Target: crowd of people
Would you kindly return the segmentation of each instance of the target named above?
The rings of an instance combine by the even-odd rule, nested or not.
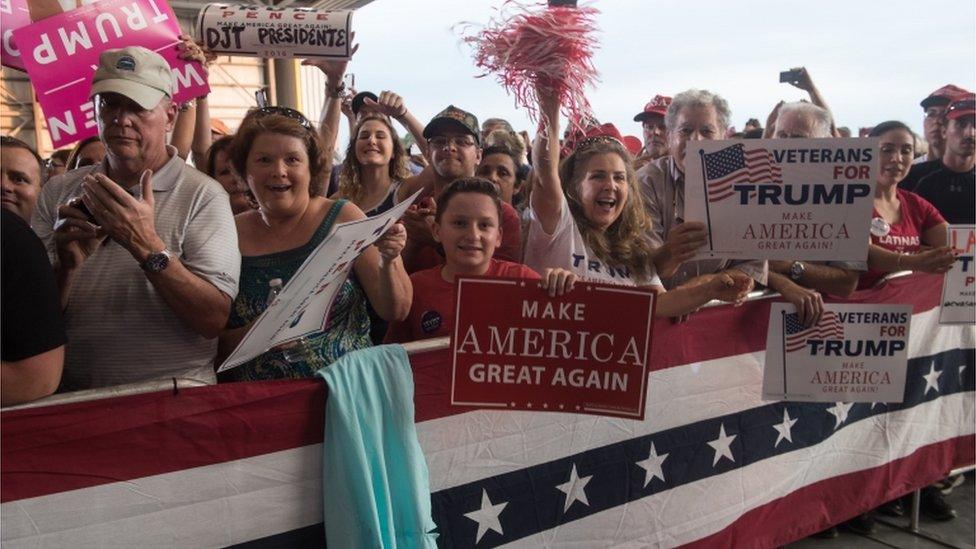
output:
[[[955,260],[947,242],[947,224],[976,222],[976,142],[974,93],[944,85],[922,100],[925,136],[918,136],[902,121],[879,122],[868,134],[880,140],[880,156],[868,257],[863,262],[737,261],[693,259],[708,239],[704,224],[685,221],[685,152],[690,142],[728,138],[824,138],[844,136],[808,73],[799,68],[794,85],[809,92],[811,101],[776,104],[764,126],[752,118],[742,133],[732,132],[730,106],[718,93],[697,89],[653,97],[633,119],[643,125],[643,143],[626,138],[611,124],[575,121],[561,136],[559,97],[538,88],[541,128],[534,138],[496,117],[479,124],[475,114],[451,104],[423,125],[394,91],[356,93],[343,87],[347,61],[307,61],[325,74],[326,98],[318,125],[299,112],[279,105],[251,109],[235,132],[210,117],[205,96],[185,106],[174,103],[169,68],[161,56],[138,46],[103,52],[91,87],[99,134],[44,162],[28,144],[6,135],[2,142],[3,308],[2,405],[20,404],[54,393],[174,377],[218,382],[214,371],[335,224],[381,214],[420,190],[421,195],[402,218],[356,260],[335,301],[324,331],[268,352],[220,377],[221,382],[308,377],[347,352],[385,342],[398,343],[449,335],[454,323],[453,281],[459,275],[535,278],[553,296],[570,291],[578,280],[649,288],[658,293],[657,315],[679,322],[712,300],[738,305],[755,289],[768,288],[795,305],[803,324],[814,325],[823,313],[823,295],[845,297],[876,284],[893,271],[947,272]],[[190,39],[180,45],[181,56],[207,64],[214,60]],[[348,144],[336,143],[343,116],[351,131]],[[411,156],[397,129],[405,130],[421,153]],[[333,159],[337,148],[346,151],[341,163]]]

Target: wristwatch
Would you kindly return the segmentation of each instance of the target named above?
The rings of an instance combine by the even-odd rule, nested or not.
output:
[[[161,272],[167,268],[170,262],[172,255],[166,248],[158,252],[150,253],[141,266],[143,270],[149,273],[157,273]]]
[[[799,281],[805,271],[805,267],[801,261],[794,261],[790,267],[789,274],[790,278],[794,281]]]

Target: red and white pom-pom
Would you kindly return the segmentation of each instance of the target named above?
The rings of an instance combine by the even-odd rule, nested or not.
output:
[[[530,12],[529,7],[514,0],[510,0],[503,6],[501,15],[475,36],[464,37],[475,49],[475,64],[489,73],[496,75],[501,83],[516,98],[516,103],[528,109],[531,119],[538,121],[536,86],[558,95],[564,113],[571,122],[591,118],[591,107],[585,96],[585,88],[597,82],[598,74],[591,61],[596,44],[594,19],[598,11],[590,7],[553,7],[537,3],[535,12]]]

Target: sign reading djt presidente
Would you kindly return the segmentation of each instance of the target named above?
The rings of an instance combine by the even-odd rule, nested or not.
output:
[[[912,309],[911,305],[847,305],[827,304],[818,325],[805,327],[799,321],[793,304],[772,303],[767,333],[763,393],[763,400],[830,402],[899,402],[903,401],[907,363],[907,351]]]
[[[256,320],[235,349],[219,368],[220,372],[239,366],[273,348],[325,330],[328,325],[328,314],[337,295],[360,253],[377,240],[398,220],[421,192],[421,191],[380,215],[340,224],[315,248],[283,288],[278,296]]]
[[[970,225],[951,225],[949,229],[949,244],[956,256],[956,260],[950,271],[946,273],[944,280],[940,312],[940,324],[976,324],[976,265],[974,265],[974,249],[976,249],[976,226]]]
[[[578,282],[572,292],[551,299],[535,280],[459,278],[456,287],[456,322],[453,337],[452,404],[506,409],[579,413],[643,419],[655,297],[650,290]]]
[[[350,55],[350,45],[352,10],[328,11],[310,8],[280,8],[251,5],[209,4],[200,11],[197,22],[197,35],[211,52],[248,56],[271,57],[348,59]]]
[[[138,45],[157,52],[167,61],[173,71],[174,101],[183,102],[207,94],[209,89],[203,68],[197,63],[179,59],[176,46],[181,33],[176,17],[164,0],[101,0],[14,30],[13,35],[45,116],[54,148],[98,134],[93,103],[89,98],[92,79],[101,54],[104,50]]]
[[[701,141],[688,144],[685,161],[685,220],[705,222],[709,236],[708,244],[700,251],[699,257],[740,259],[769,259],[866,261],[878,158],[878,140],[840,138],[835,139],[787,139],[731,141]]]

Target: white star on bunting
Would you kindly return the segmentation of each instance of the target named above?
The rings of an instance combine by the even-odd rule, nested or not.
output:
[[[566,494],[564,508],[565,513],[577,500],[588,506],[589,505],[585,491],[585,487],[592,478],[592,476],[583,477],[579,477],[577,471],[575,464],[573,464],[569,481],[565,483],[555,486],[560,491]]]
[[[493,504],[489,498],[485,489],[483,489],[481,508],[477,510],[465,514],[464,516],[478,523],[478,529],[475,543],[477,544],[488,530],[493,530],[500,534],[504,534],[500,524],[499,515],[505,508],[509,502],[504,502],[497,504]]]
[[[937,394],[939,391],[938,382],[942,372],[935,369],[934,360],[930,367],[930,372],[927,374],[922,376],[925,380],[926,386],[923,395],[927,395],[930,390],[934,390]]]
[[[960,386],[964,385],[965,381],[965,377],[964,373],[967,367],[966,363],[959,366],[959,380]]]
[[[836,402],[834,406],[827,409],[828,412],[835,416],[835,430],[843,423],[847,420],[848,415],[854,403]]]
[[[637,465],[645,470],[645,474],[644,487],[646,487],[653,478],[658,477],[662,482],[666,482],[663,472],[662,466],[669,454],[657,454],[654,447],[654,443],[652,442],[646,459],[636,462]]]
[[[779,433],[773,447],[776,448],[781,441],[785,440],[792,443],[791,428],[797,421],[797,419],[791,419],[788,414],[788,410],[784,406],[783,418],[783,422],[772,426]]]
[[[726,435],[724,428],[724,424],[721,424],[719,437],[715,440],[707,443],[715,450],[713,462],[713,468],[723,456],[734,462],[734,460],[730,445],[737,435]]]

